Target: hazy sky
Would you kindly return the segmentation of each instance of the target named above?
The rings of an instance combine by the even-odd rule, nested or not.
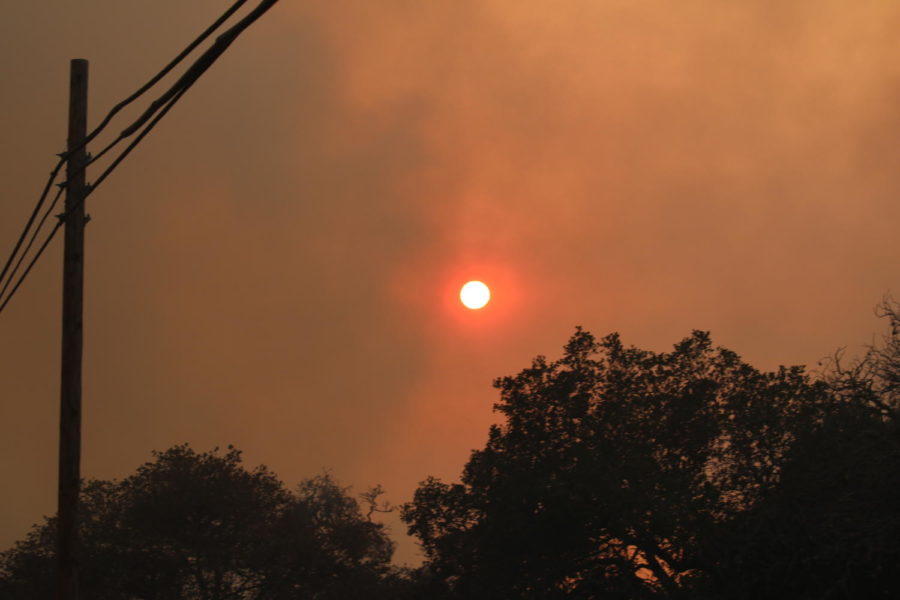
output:
[[[101,479],[127,476],[155,450],[188,441],[199,451],[234,443],[251,466],[265,462],[290,486],[325,469],[358,491],[380,482],[394,503],[405,502],[426,475],[456,479],[471,449],[483,445],[496,396],[492,378],[517,372],[537,353],[555,357],[577,324],[599,335],[619,330],[626,343],[661,351],[698,328],[760,368],[815,363],[841,346],[857,349],[881,329],[871,310],[887,291],[900,292],[900,4],[891,1],[441,0],[281,1],[229,50],[88,203],[83,474]],[[143,83],[231,3],[227,2],[0,1],[0,250],[5,258],[65,140],[69,58],[90,60],[90,123]],[[0,320],[0,550],[25,534],[30,524],[55,511],[58,398],[61,244],[56,242]],[[493,287],[494,301],[481,312],[465,311],[454,298],[460,284],[479,277]],[[399,559],[415,561],[413,544],[405,541]]]

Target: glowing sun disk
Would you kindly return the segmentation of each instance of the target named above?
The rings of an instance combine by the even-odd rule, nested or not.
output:
[[[482,308],[489,302],[491,294],[487,285],[480,281],[470,281],[462,286],[459,294],[461,302],[468,308],[474,310]]]

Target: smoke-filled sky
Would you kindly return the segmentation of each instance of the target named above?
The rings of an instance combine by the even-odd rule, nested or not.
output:
[[[251,466],[265,462],[290,486],[325,469],[358,491],[380,482],[394,503],[409,501],[416,484],[430,474],[455,480],[472,448],[483,446],[496,397],[492,379],[524,369],[536,353],[555,357],[577,324],[600,336],[618,330],[626,343],[661,351],[698,328],[760,368],[815,363],[844,345],[853,353],[881,330],[872,309],[885,293],[900,290],[900,4],[890,1],[565,0],[343,0],[339,2],[283,0],[233,45],[88,202],[83,473],[86,477],[126,477],[155,450],[189,441],[198,451],[235,444]],[[226,2],[3,1],[0,22],[0,251],[7,255],[65,141],[69,58],[90,60],[90,125],[148,79],[230,4]],[[23,536],[32,522],[55,511],[62,244],[57,240],[0,319],[0,550]],[[495,298],[482,312],[463,309],[454,294],[470,278],[491,284]],[[416,562],[415,544],[402,539],[398,560]]]

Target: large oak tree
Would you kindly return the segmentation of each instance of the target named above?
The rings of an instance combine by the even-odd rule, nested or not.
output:
[[[402,513],[411,533],[419,538],[428,559],[424,571],[436,593],[455,598],[535,598],[778,597],[789,588],[793,598],[820,597],[829,589],[863,590],[897,588],[885,575],[896,562],[897,516],[897,436],[869,401],[839,396],[827,381],[814,381],[798,366],[764,373],[743,362],[734,352],[713,346],[707,333],[697,332],[662,354],[625,346],[615,334],[599,340],[578,329],[567,345],[562,358],[551,362],[541,356],[518,375],[497,380],[503,424],[492,427],[485,448],[473,452],[459,483],[448,484],[433,478],[424,481]],[[872,567],[834,570],[864,549]],[[887,532],[870,531],[881,525]]]
[[[82,597],[100,600],[140,599],[145,600],[181,599],[214,600],[341,599],[393,597],[392,586],[401,584],[389,565],[393,547],[382,525],[372,522],[364,515],[358,502],[326,475],[307,480],[293,491],[287,489],[267,468],[244,469],[239,451],[197,453],[185,444],[155,454],[153,459],[124,481],[88,481],[84,487],[81,525],[83,548],[80,570]],[[34,527],[26,539],[0,556],[0,598],[11,599],[53,598],[55,519],[50,519]]]

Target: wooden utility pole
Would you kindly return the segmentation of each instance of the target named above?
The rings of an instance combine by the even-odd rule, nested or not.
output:
[[[65,212],[63,216],[65,228],[64,251],[61,380],[58,498],[57,584],[59,600],[78,600],[79,537],[78,533],[80,482],[82,360],[83,328],[83,285],[85,208],[84,204],[85,184],[85,172],[88,156],[83,144],[86,135],[87,119],[88,60],[72,59],[70,67],[70,85]]]

